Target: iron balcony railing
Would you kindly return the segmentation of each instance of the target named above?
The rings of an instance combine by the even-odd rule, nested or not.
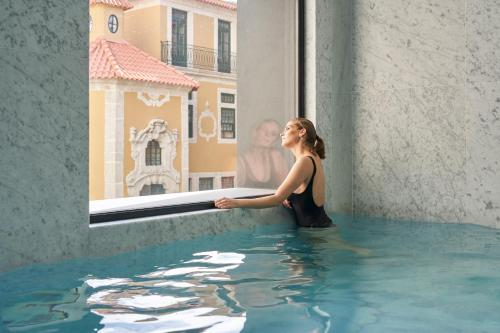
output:
[[[216,50],[208,48],[190,45],[186,47],[179,47],[168,41],[161,41],[161,57],[162,61],[168,64],[176,66],[199,69],[227,73],[236,73],[236,53],[220,53]]]

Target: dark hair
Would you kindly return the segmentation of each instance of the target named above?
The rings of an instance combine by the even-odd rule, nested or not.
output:
[[[300,129],[304,128],[306,131],[305,139],[304,139],[306,146],[310,147],[312,152],[315,152],[321,159],[325,159],[325,148],[324,141],[317,135],[316,130],[313,123],[309,120],[305,118],[298,117],[293,119],[292,121],[296,122]]]

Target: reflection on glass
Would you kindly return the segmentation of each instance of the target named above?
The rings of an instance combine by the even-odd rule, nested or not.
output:
[[[287,163],[280,145],[280,134],[282,126],[275,119],[265,119],[254,126],[251,130],[249,136],[251,139],[248,146],[238,158],[238,180],[239,186],[254,188],[277,188],[285,178],[287,173]]]

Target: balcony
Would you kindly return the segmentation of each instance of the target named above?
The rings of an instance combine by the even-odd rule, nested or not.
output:
[[[166,41],[161,41],[161,60],[167,64],[176,66],[215,72],[234,74],[236,74],[236,53],[229,53],[221,54],[216,50],[208,48],[191,45],[188,44],[186,48],[177,47],[170,42]]]

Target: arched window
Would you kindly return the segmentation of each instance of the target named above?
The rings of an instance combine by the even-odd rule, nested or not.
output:
[[[158,142],[155,140],[151,140],[150,142],[149,140],[146,150],[146,165],[148,166],[157,165],[161,165],[161,149]]]
[[[114,15],[110,15],[108,19],[108,28],[110,32],[115,33],[117,32],[118,28],[118,20],[116,16]]]

